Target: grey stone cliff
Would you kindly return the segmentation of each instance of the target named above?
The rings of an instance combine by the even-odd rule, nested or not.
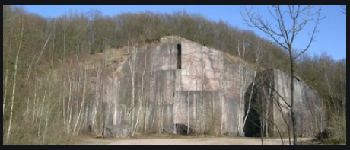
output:
[[[247,63],[240,63],[239,58],[231,57],[221,51],[207,47],[183,38],[174,36],[169,36],[152,43],[128,46],[123,48],[129,55],[116,64],[113,56],[117,53],[112,51],[104,53],[103,62],[105,66],[112,66],[108,74],[98,74],[99,67],[95,65],[91,69],[96,75],[90,76],[91,83],[91,89],[95,89],[95,94],[91,95],[92,101],[84,106],[86,120],[83,128],[97,134],[102,132],[104,136],[118,137],[139,134],[159,134],[163,133],[174,134],[214,135],[241,136],[256,136],[258,128],[264,128],[264,136],[278,136],[277,131],[286,136],[289,114],[288,107],[284,102],[289,102],[289,80],[286,74],[276,69],[257,72]],[[298,135],[303,136],[312,136],[322,129],[324,122],[321,100],[316,92],[299,79],[295,84],[296,90],[295,94]],[[268,88],[262,85],[271,85]],[[261,125],[258,121],[264,121]]]

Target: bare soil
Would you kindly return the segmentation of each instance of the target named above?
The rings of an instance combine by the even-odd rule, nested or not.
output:
[[[262,145],[261,138],[241,137],[211,137],[179,136],[172,136],[168,137],[162,136],[135,137],[131,138],[113,138],[103,139],[86,136],[81,136],[74,139],[74,144],[83,145]],[[283,139],[283,144],[282,143],[281,139],[275,138],[263,138],[263,145],[287,145],[289,144],[288,139]],[[298,142],[305,144],[318,144],[313,142],[311,138],[298,138]]]

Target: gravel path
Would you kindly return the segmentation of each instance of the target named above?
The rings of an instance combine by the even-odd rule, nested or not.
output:
[[[90,137],[80,138],[75,144],[84,145],[261,145],[262,143],[260,138],[237,137],[181,137],[177,138],[155,137],[140,138],[110,139],[98,139]],[[282,145],[281,139],[273,138],[274,139],[268,138],[264,140],[264,145]],[[308,141],[311,141],[311,138],[299,138],[298,141],[303,141],[304,143],[308,143]],[[283,139],[285,145],[288,145],[288,139]]]

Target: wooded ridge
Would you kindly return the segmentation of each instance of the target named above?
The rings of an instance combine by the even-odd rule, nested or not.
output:
[[[148,50],[156,47],[162,38],[170,35],[179,36],[207,47],[223,52],[226,62],[236,62],[238,70],[244,72],[247,65],[257,71],[275,68],[287,73],[289,72],[288,54],[276,45],[271,42],[256,35],[250,31],[244,31],[222,22],[212,22],[201,16],[184,12],[180,12],[172,14],[142,13],[130,13],[113,16],[105,16],[97,11],[91,11],[87,14],[71,13],[55,18],[44,18],[35,14],[31,14],[20,8],[13,6],[3,6],[3,140],[3,144],[62,144],[69,143],[73,137],[83,134],[90,134],[94,129],[96,134],[109,131],[98,129],[104,129],[105,113],[97,113],[102,110],[111,110],[101,103],[108,101],[106,97],[109,93],[111,97],[118,97],[123,104],[135,106],[141,104],[146,106],[152,104],[142,100],[151,98],[142,95],[150,95],[146,89],[147,82],[154,82],[151,78],[146,79],[144,74],[151,74],[152,66],[148,58],[151,54]],[[320,56],[310,56],[305,54],[296,60],[295,73],[311,88],[316,90],[325,108],[326,129],[330,131],[332,140],[340,143],[345,141],[346,64],[344,60],[335,60],[325,54]],[[140,118],[130,117],[130,122],[121,122],[110,120],[112,124],[124,125],[129,123],[133,124],[130,133],[138,129],[147,132],[147,127],[141,125]],[[141,107],[129,108],[120,105],[121,112],[127,112],[123,115],[139,114],[143,111]],[[113,88],[122,88],[136,87],[140,90],[130,91],[130,97],[124,92],[112,92]],[[192,96],[219,96],[215,94],[186,93]],[[122,77],[127,77],[129,84],[113,82]],[[95,127],[84,126],[92,121]],[[89,120],[89,115],[95,115],[95,120]],[[136,70],[140,66],[150,69]],[[110,113],[115,118],[119,112]],[[219,132],[219,128],[209,132]],[[244,99],[245,95],[241,94],[240,99]],[[212,115],[213,120],[220,119]],[[241,81],[249,81],[243,77]],[[96,108],[88,107],[96,104]],[[167,101],[163,99],[159,103]],[[157,90],[155,85],[152,89]],[[117,131],[121,133],[128,131]],[[176,45],[172,48],[176,50]]]

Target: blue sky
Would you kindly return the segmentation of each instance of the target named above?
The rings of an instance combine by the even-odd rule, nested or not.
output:
[[[189,13],[199,14],[210,20],[215,21],[221,20],[229,24],[234,27],[245,30],[252,30],[261,37],[267,37],[266,35],[256,29],[247,26],[243,20],[240,13],[244,8],[246,6],[233,5],[235,6],[223,5],[213,5],[215,6],[201,5],[196,6],[190,5],[113,5],[74,5],[65,5],[61,6],[57,5],[27,5],[21,6],[28,12],[38,14],[44,17],[56,17],[72,11],[84,13],[90,10],[99,10],[105,15],[114,15],[129,12],[127,13],[150,11],[160,13],[171,13],[179,11],[185,11]],[[346,58],[346,15],[341,12],[342,11],[341,6],[335,5],[327,6],[326,4],[321,6],[317,6],[322,8],[322,15],[326,17],[320,24],[319,27],[320,32],[317,35],[316,40],[310,48],[308,52],[310,55],[326,53],[335,59],[341,59]],[[302,49],[308,36],[307,30],[299,35],[295,45],[296,49]],[[256,9],[264,15],[269,14],[265,10],[266,6],[256,6]]]

